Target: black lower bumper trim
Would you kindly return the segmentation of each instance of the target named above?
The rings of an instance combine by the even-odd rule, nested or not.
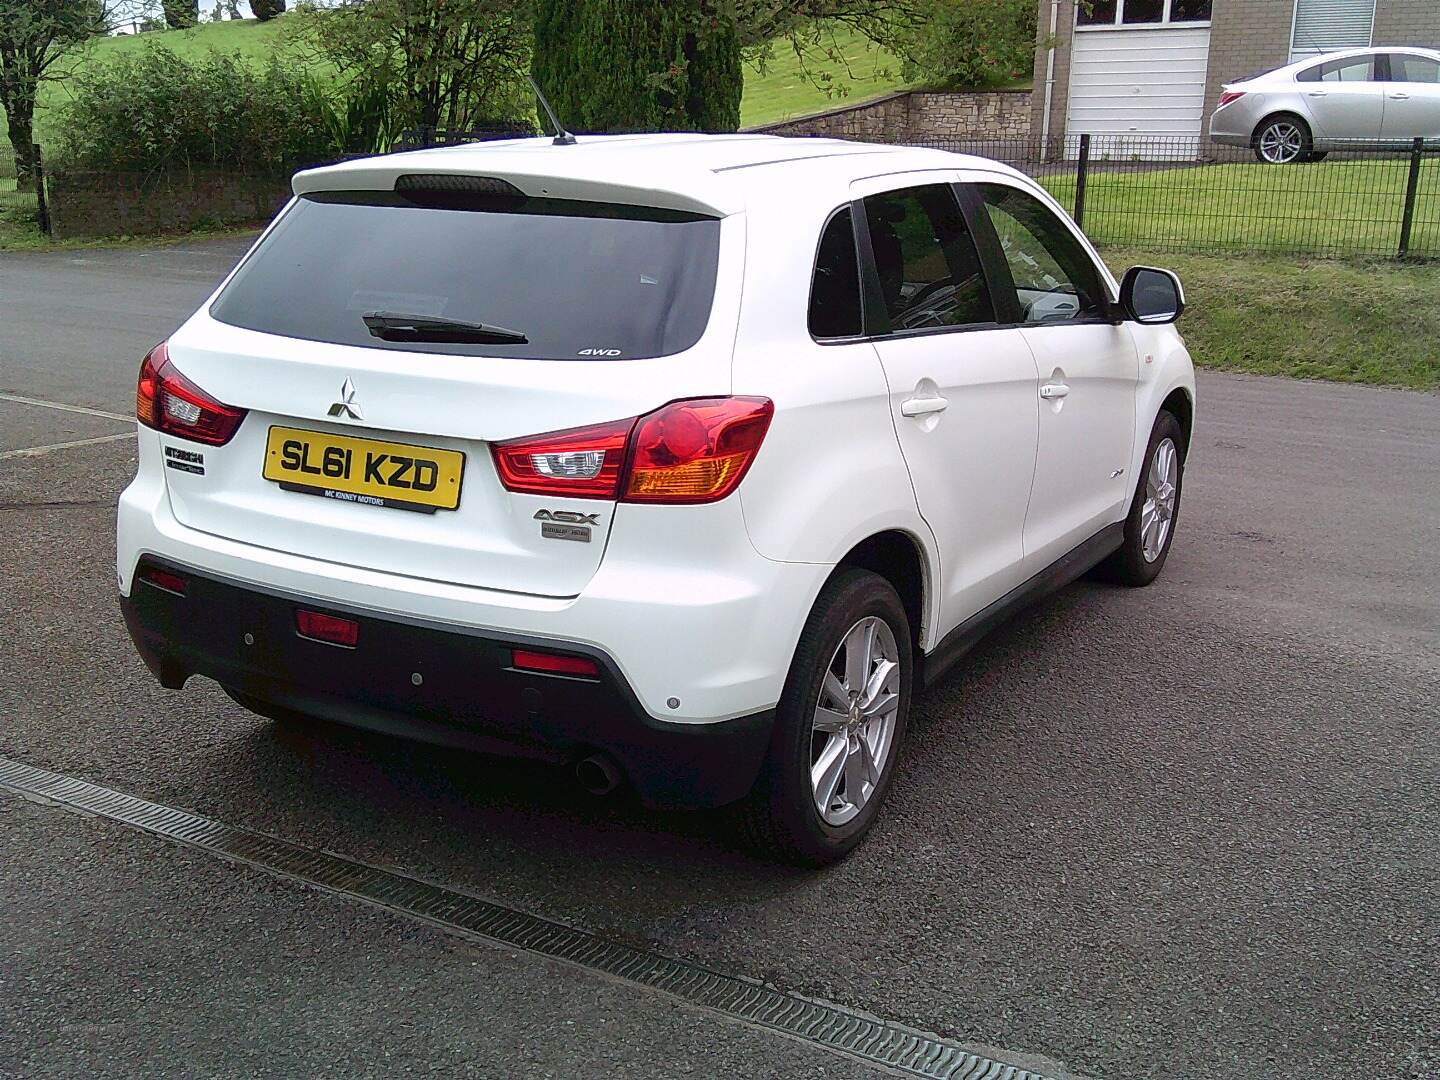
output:
[[[751,789],[768,746],[774,710],[712,724],[678,724],[655,719],[643,709],[611,658],[594,648],[421,622],[244,585],[148,556],[139,567],[158,566],[184,576],[184,595],[150,585],[138,571],[129,597],[120,597],[125,621],[140,654],[164,687],[179,688],[193,675],[209,676],[270,715],[290,712],[469,750],[528,756],[565,763],[601,751],[613,757],[643,800],[653,805],[717,806],[739,799]],[[601,668],[599,678],[560,677],[519,671],[510,666],[514,647],[536,647],[590,657]],[[303,607],[359,622],[357,646],[345,649],[298,635],[294,612]]]

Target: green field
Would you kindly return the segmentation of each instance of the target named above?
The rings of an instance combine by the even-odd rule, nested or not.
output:
[[[1187,308],[1178,324],[1197,366],[1227,371],[1396,386],[1434,392],[1440,387],[1440,263],[1289,258],[1274,256],[1170,254],[1157,257],[1153,249],[1106,249],[1105,258],[1117,275],[1132,264],[1160,264],[1177,271],[1186,289]]]
[[[763,74],[747,66],[741,110],[741,127],[749,127],[848,105],[905,88],[899,76],[900,61],[861,35],[847,30],[837,30],[832,43],[839,60],[818,53],[802,61],[785,41],[778,42]],[[832,79],[829,95],[806,76],[806,71],[827,73]]]
[[[1154,250],[1255,252],[1260,251],[1329,255],[1392,255],[1397,252],[1409,166],[1408,158],[1398,157],[1283,167],[1241,163],[1199,166],[1129,167],[1117,172],[1112,165],[1092,165],[1087,182],[1083,226],[1096,244],[1137,246]],[[1412,254],[1440,257],[1440,160],[1432,156],[1421,164],[1411,245]],[[1068,209],[1073,209],[1075,179],[1073,169],[1040,180]]]
[[[803,63],[786,42],[779,42],[763,73],[747,65],[741,125],[751,126],[849,104],[901,88],[898,60],[856,33],[843,30],[836,33],[834,43],[838,60],[817,51]],[[263,24],[253,20],[203,24],[193,29],[98,39],[72,64],[78,71],[138,49],[150,42],[162,44],[182,57],[213,51],[232,53],[261,61],[284,48],[284,17]],[[58,108],[70,93],[63,83],[51,83],[43,87],[36,118],[36,137],[43,146],[55,140],[60,122]],[[830,94],[805,76],[806,64],[810,71],[830,75]],[[11,170],[8,154],[2,154],[0,168],[6,176]]]

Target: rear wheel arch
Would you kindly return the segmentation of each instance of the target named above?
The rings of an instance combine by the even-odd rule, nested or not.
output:
[[[926,616],[927,600],[932,594],[932,579],[925,552],[919,540],[911,534],[897,529],[891,529],[874,534],[854,545],[837,563],[835,573],[847,567],[869,570],[886,579],[896,589],[911,625],[911,636],[915,649],[919,652],[923,629],[929,621]]]
[[[1252,143],[1257,140],[1260,134],[1269,124],[1282,119],[1293,121],[1313,136],[1313,128],[1307,119],[1298,113],[1287,109],[1279,109],[1265,116],[1255,124],[1251,134]]]

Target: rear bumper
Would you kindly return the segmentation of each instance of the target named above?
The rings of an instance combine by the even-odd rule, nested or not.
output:
[[[652,805],[718,806],[741,798],[753,784],[769,744],[773,709],[706,725],[654,720],[643,708],[611,657],[595,648],[414,620],[238,583],[172,561],[147,557],[144,561],[182,573],[187,582],[184,597],[135,578],[129,595],[119,598],[127,625],[143,660],[164,686],[178,689],[192,675],[202,675],[275,707],[342,723],[462,748],[565,762],[602,751],[614,758],[642,798]],[[523,673],[511,667],[511,648],[529,646],[593,657],[602,672],[598,679]],[[360,623],[358,645],[346,649],[299,636],[294,615],[299,606],[344,616]]]

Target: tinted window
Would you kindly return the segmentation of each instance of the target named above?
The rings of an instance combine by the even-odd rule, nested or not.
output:
[[[1171,0],[1170,15],[1170,22],[1205,21],[1211,19],[1212,0]]]
[[[1328,62],[1319,67],[1320,82],[1365,82],[1372,79],[1373,57],[1366,56]]]
[[[1077,13],[1077,21],[1080,25],[1111,24],[1116,21],[1117,7],[1117,0],[1091,0],[1090,4],[1080,4]]]
[[[1125,0],[1122,15],[1122,20],[1125,24],[1156,23],[1162,21],[1164,10],[1164,0]]]
[[[994,323],[994,310],[972,237],[967,230],[950,186],[938,184],[883,193],[864,199],[865,214],[880,287],[893,330],[912,330]]]
[[[1389,58],[1391,75],[1391,81],[1435,84],[1440,82],[1440,61],[1407,54],[1391,54]]]
[[[1004,253],[1024,322],[1049,322],[1098,317],[1104,313],[1104,285],[1093,261],[1068,228],[1041,202],[1025,192],[1002,185],[979,185],[980,194]]]
[[[847,208],[832,215],[821,236],[812,279],[809,314],[809,331],[815,338],[832,338],[858,335],[862,332],[861,301],[858,264],[855,247],[851,211]]]
[[[302,198],[286,213],[212,306],[211,315],[224,323],[291,337],[383,349],[553,359],[652,357],[676,353],[696,343],[708,320],[716,276],[720,223],[715,219],[648,209],[542,199],[474,197],[461,208],[414,205],[391,193],[351,193]],[[370,335],[362,316],[377,311],[477,322],[519,331],[529,339],[525,345],[387,341]]]

